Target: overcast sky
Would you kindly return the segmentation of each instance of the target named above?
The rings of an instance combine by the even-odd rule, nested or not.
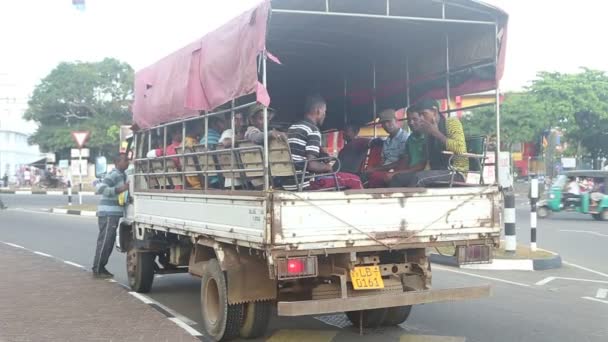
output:
[[[11,96],[25,99],[39,80],[61,61],[95,61],[107,57],[114,57],[129,63],[137,70],[194,40],[254,3],[258,0],[182,0],[178,1],[124,0],[86,0],[86,10],[80,11],[73,7],[70,0],[0,0],[0,97]],[[506,70],[502,85],[503,89],[512,90],[521,88],[541,70],[572,72],[582,65],[608,71],[608,57],[604,35],[606,31],[603,22],[608,9],[608,1],[600,0],[486,0],[508,11],[510,15]]]

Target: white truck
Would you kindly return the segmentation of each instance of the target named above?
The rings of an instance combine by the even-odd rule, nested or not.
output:
[[[395,188],[323,191],[283,191],[273,180],[279,176],[297,176],[288,154],[267,137],[261,147],[238,142],[235,116],[256,102],[267,103],[269,93],[281,119],[290,119],[288,113],[299,113],[296,97],[302,95],[300,83],[317,87],[328,100],[328,127],[337,127],[344,122],[338,112],[342,111],[345,118],[375,119],[376,108],[406,106],[413,99],[429,93],[447,97],[494,88],[502,70],[506,13],[476,1],[302,1],[263,2],[200,40],[136,74],[133,151],[135,168],[131,178],[130,200],[118,230],[117,247],[126,254],[129,284],[134,291],[150,292],[155,274],[186,272],[201,278],[201,306],[204,331],[215,340],[258,337],[264,334],[274,306],[280,317],[344,312],[357,328],[403,323],[415,304],[488,297],[490,286],[441,289],[433,290],[427,248],[453,246],[460,262],[488,262],[500,238],[502,198],[497,185],[473,184],[426,188]],[[233,129],[231,146],[215,146],[205,137],[200,145],[186,144],[169,153],[170,132],[182,131],[182,138],[193,135],[189,128],[200,123],[208,138],[214,116],[229,114]],[[167,151],[163,157],[146,158],[148,152],[155,147]],[[269,133],[268,110],[264,108],[264,130]],[[198,180],[199,188],[189,184],[192,177]],[[217,90],[218,79],[225,84]],[[386,90],[397,84],[398,90]]]

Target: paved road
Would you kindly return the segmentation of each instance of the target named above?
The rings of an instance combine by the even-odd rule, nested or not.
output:
[[[271,322],[270,339],[331,341],[370,341],[375,340],[410,341],[419,336],[421,341],[558,341],[608,341],[608,298],[601,298],[604,294],[602,289],[608,289],[608,264],[594,258],[607,260],[608,225],[567,214],[546,221],[539,221],[539,246],[558,251],[568,260],[578,266],[566,265],[563,269],[540,272],[517,272],[463,271],[446,267],[434,266],[433,282],[435,287],[467,286],[488,283],[494,285],[494,296],[488,299],[465,302],[422,305],[415,308],[409,320],[400,327],[369,331],[363,336],[358,336],[356,330],[348,326],[343,315],[333,315],[318,317],[276,318]],[[13,208],[0,212],[0,240],[15,243],[90,267],[97,230],[95,218],[47,214],[40,203],[53,205],[53,199],[40,200],[33,197],[2,196]],[[200,323],[199,302],[200,281],[188,275],[169,275],[156,278],[150,297],[171,309],[197,330]],[[108,268],[115,272],[117,282],[126,283],[124,255],[113,253]],[[527,230],[525,203],[518,203],[519,239],[526,242]],[[431,340],[430,335],[445,336],[438,340]],[[574,232],[570,230],[596,232],[597,234]]]

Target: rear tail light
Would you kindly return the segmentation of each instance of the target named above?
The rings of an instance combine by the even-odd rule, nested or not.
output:
[[[279,280],[303,278],[309,277],[313,277],[317,276],[318,272],[318,262],[316,256],[309,256],[307,257],[303,257],[283,258],[277,260],[278,278]]]

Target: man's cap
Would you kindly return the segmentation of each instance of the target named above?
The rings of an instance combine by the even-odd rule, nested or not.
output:
[[[259,103],[257,103],[251,107],[249,111],[249,116],[252,116],[259,112],[263,111],[265,107],[265,106]],[[269,107],[268,108],[268,112],[271,113],[276,113],[276,112],[273,108]]]
[[[430,98],[426,98],[418,101],[414,104],[414,111],[421,111],[429,109],[434,109],[438,111],[439,111],[440,108],[438,102],[434,99]]]
[[[378,121],[381,122],[393,120],[397,119],[396,118],[396,111],[393,109],[386,109],[379,113],[378,117]]]

